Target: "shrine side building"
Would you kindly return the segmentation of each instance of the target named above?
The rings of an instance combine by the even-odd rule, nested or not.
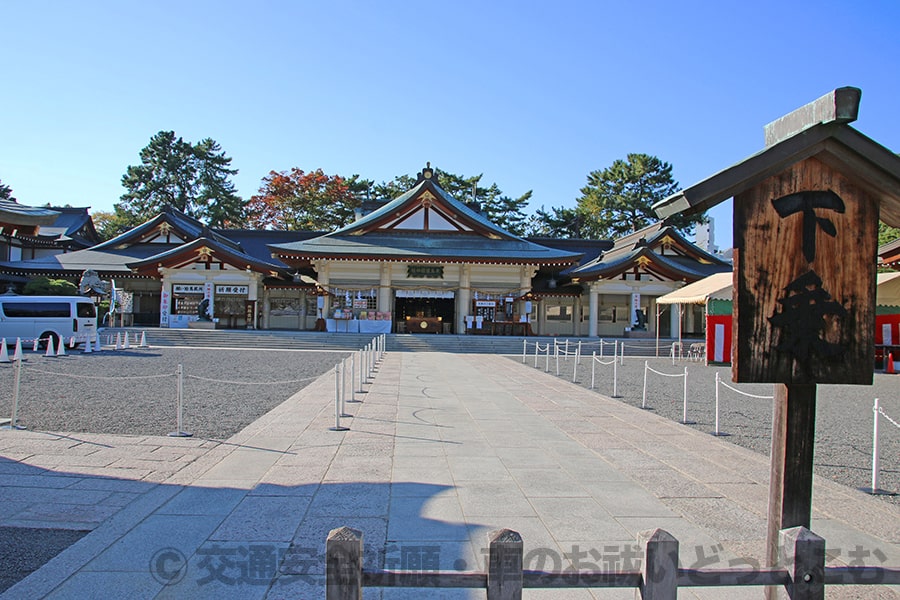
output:
[[[0,278],[15,287],[34,275],[62,278],[78,283],[86,270],[96,271],[102,279],[114,281],[120,305],[114,322],[137,326],[354,331],[367,332],[579,336],[672,336],[703,331],[703,316],[692,309],[681,315],[676,306],[659,313],[656,298],[714,273],[732,270],[730,263],[697,247],[664,221],[617,240],[583,240],[519,237],[495,225],[476,209],[452,197],[438,184],[430,167],[422,170],[411,190],[342,228],[328,232],[213,229],[170,207],[152,219],[108,241],[85,248],[23,260],[0,262]]]

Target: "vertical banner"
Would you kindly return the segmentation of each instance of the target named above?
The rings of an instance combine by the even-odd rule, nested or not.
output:
[[[213,283],[209,281],[205,283],[204,290],[204,299],[208,301],[207,316],[212,320],[214,313],[214,287]]]
[[[641,307],[641,294],[637,292],[631,293],[631,313],[630,317],[629,324],[636,324],[638,321],[637,312]]]
[[[167,287],[164,285],[161,293],[160,312],[160,327],[169,328],[169,315],[170,311],[171,295]]]

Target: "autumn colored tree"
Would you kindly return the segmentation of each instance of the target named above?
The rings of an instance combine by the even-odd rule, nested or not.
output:
[[[357,174],[347,178],[337,175],[327,175],[320,169],[308,172],[295,167],[288,171],[271,171],[263,180],[258,194],[251,197],[247,206],[249,227],[265,229],[306,230],[318,231],[334,230],[350,223],[354,218],[356,209],[361,206],[369,182],[359,180]]]

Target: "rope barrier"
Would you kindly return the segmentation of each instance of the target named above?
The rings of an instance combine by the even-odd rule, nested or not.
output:
[[[317,377],[311,377],[299,379],[269,382],[245,381],[237,381],[216,379],[212,379],[194,375],[185,375],[186,378],[215,383],[220,383],[234,385],[284,385],[305,382],[317,379]]]
[[[613,366],[613,393],[612,398],[619,398],[617,390],[617,382],[618,358],[614,350],[613,358],[611,361],[607,362],[597,358],[596,352],[592,354],[591,369],[591,384],[590,389],[595,389],[595,365],[598,363],[605,366],[612,364]]]
[[[681,422],[683,424],[694,424],[694,422],[687,420],[687,388],[688,374],[687,367],[684,368],[684,372],[680,374],[670,374],[661,372],[649,367],[648,361],[645,362],[645,363],[642,403],[641,408],[647,410],[646,402],[647,394],[647,372],[649,371],[661,376],[668,377],[684,377],[683,396],[683,418]]]
[[[719,421],[720,411],[719,413],[720,385],[741,395],[755,399],[768,400],[772,400],[775,396],[767,396],[751,394],[733,387],[721,381],[720,374],[716,371],[715,380],[715,425],[712,435],[717,436],[725,436],[730,435],[721,431],[720,432]]]
[[[80,375],[42,370],[37,368],[29,368],[28,371],[50,375],[67,377],[77,379],[104,380],[120,381],[125,380],[149,379],[170,377],[174,374],[170,373],[156,375],[134,376],[122,376],[110,377],[96,376]]]
[[[880,405],[879,399],[875,397],[873,408],[873,440],[871,488],[865,488],[862,490],[874,495],[890,494],[888,492],[879,488],[880,462],[879,431],[879,415],[883,416],[886,420],[900,429],[900,423],[889,417]]]

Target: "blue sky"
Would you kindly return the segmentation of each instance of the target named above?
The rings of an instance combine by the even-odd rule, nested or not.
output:
[[[634,2],[319,2],[70,2],[37,0],[0,4],[4,49],[0,54],[0,179],[24,205],[67,204],[109,211],[122,193],[121,176],[156,132],[169,129],[193,143],[208,136],[218,141],[240,172],[233,179],[242,197],[252,196],[268,171],[298,168],[383,181],[420,170],[426,163],[463,176],[481,173],[512,197],[533,189],[532,208],[574,205],[590,171],[602,169],[631,152],[650,153],[671,164],[679,184],[689,186],[763,148],[763,125],[839,86],[853,85],[864,90],[856,128],[896,152],[900,148],[899,1]],[[730,202],[713,209],[719,246],[730,244]]]

